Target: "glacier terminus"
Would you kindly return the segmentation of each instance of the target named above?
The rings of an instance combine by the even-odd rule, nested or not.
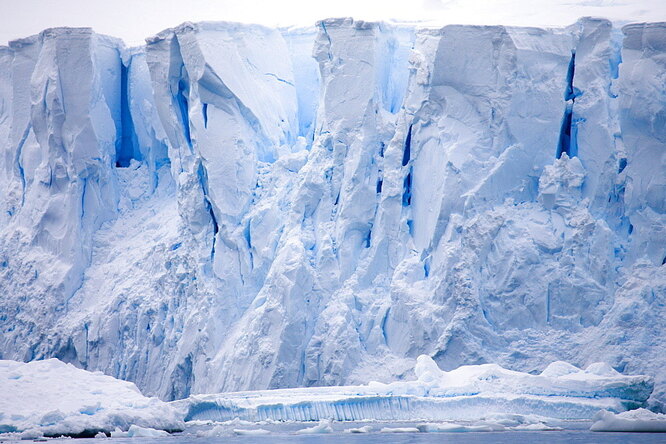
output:
[[[363,386],[362,393],[387,394],[384,386],[417,380],[420,367],[442,379],[461,366],[487,365],[494,378],[532,382],[582,372],[619,381],[632,375],[649,375],[653,380],[633,380],[620,398],[657,412],[666,410],[666,23],[638,23],[617,27],[606,19],[588,17],[562,28],[448,25],[440,28],[339,18],[322,20],[310,28],[276,28],[225,22],[186,23],[163,31],[136,48],[87,28],[52,28],[0,48],[0,359],[28,362],[52,358],[136,384],[143,394],[174,402],[195,416],[205,417],[201,405],[241,408],[249,420],[261,415],[256,404],[221,404],[211,393],[297,388],[275,396],[326,392],[325,386]],[[619,428],[623,421],[610,414],[600,419]],[[400,386],[400,396],[413,394],[411,386]]]

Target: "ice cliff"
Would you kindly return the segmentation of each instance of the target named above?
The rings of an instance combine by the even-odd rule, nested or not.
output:
[[[323,20],[310,29],[276,29],[228,23],[187,23],[149,38],[142,48],[125,48],[121,41],[83,29],[52,29],[0,48],[0,344],[0,358],[28,361],[52,357],[136,383],[145,393],[169,400],[206,392],[363,383],[412,377],[415,357],[426,353],[446,371],[464,364],[494,363],[522,372],[540,372],[548,363],[562,359],[581,367],[603,360],[620,372],[654,375],[656,383],[650,406],[666,403],[666,23],[630,24],[619,30],[606,20],[587,18],[563,29],[460,26],[426,29],[342,19]]]

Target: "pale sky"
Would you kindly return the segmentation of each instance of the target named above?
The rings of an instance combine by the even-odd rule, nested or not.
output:
[[[311,25],[317,20],[329,17],[351,16],[357,19],[372,20],[426,21],[431,25],[458,24],[491,24],[545,26],[559,26],[571,24],[580,16],[605,17],[619,23],[642,21],[666,21],[666,0],[402,0],[330,0],[324,1],[288,0],[278,1],[256,0],[0,0],[0,46],[11,40],[34,34],[48,27],[65,26],[90,26],[98,32],[122,38],[129,45],[141,44],[146,37],[186,21],[221,20],[263,24],[270,26]]]

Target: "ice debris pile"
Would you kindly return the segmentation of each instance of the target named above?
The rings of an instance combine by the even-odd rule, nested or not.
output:
[[[309,29],[276,29],[229,23],[188,23],[162,32],[137,49],[87,29],[49,29],[0,49],[0,357],[25,361],[52,357],[136,383],[145,393],[169,400],[210,392],[349,384],[412,378],[415,357],[427,353],[444,369],[489,362],[532,373],[559,359],[583,367],[602,360],[623,373],[656,375],[651,406],[666,401],[666,271],[666,23],[631,24],[619,29],[605,19],[585,18],[568,27],[553,29],[465,26],[432,29],[330,18]]]
[[[156,436],[167,435],[166,431],[182,430],[183,422],[176,409],[159,399],[144,397],[133,383],[115,379],[97,372],[91,373],[54,359],[25,363],[0,359],[0,433],[19,433],[25,438],[65,435],[83,437],[92,437],[100,433],[109,434],[117,429],[128,430],[129,436],[144,436],[147,428],[158,429],[151,432]]]
[[[644,404],[652,392],[653,384],[651,377],[622,375],[603,363],[593,363],[585,371],[563,362],[551,363],[541,374],[535,375],[507,370],[495,364],[463,366],[451,371],[441,371],[431,357],[423,355],[417,359],[415,370],[418,379],[414,381],[402,381],[385,384],[374,382],[359,386],[301,388],[203,395],[193,395],[184,400],[173,402],[187,421],[199,420],[230,421],[236,419],[247,421],[317,421],[331,419],[342,421],[382,420],[471,421],[503,415],[529,415],[566,420],[589,420],[600,410],[618,412],[636,408]]]

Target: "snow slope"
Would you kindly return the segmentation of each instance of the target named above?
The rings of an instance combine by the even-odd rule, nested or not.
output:
[[[0,48],[0,228],[0,357],[27,361],[52,357],[136,383],[146,393],[170,400],[210,392],[366,383],[412,377],[415,357],[426,353],[446,371],[467,364],[495,363],[522,372],[541,372],[549,362],[564,360],[582,368],[602,360],[623,373],[655,375],[655,390],[648,403],[656,407],[666,401],[665,351],[666,245],[666,24],[632,24],[618,30],[604,19],[585,18],[564,29],[463,26],[428,29],[344,19],[326,19],[306,29],[275,29],[230,23],[186,23],[149,38],[144,48],[125,48],[122,42],[84,29],[53,29]]]

